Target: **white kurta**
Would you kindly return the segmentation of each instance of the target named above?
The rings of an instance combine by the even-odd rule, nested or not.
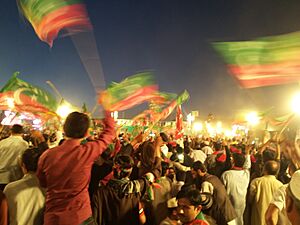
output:
[[[21,178],[23,174],[22,173],[21,169],[18,162],[19,159],[23,153],[28,147],[28,143],[20,136],[11,136],[7,138],[0,141],[0,184],[7,184],[13,181],[15,181]]]
[[[45,203],[45,192],[41,189],[39,185],[39,181],[35,174],[28,173],[24,175],[24,177],[20,180],[10,183],[5,187],[4,192],[6,196],[8,202],[9,216],[9,221],[10,225],[43,225],[43,215]]]
[[[237,225],[243,225],[243,215],[245,210],[246,204],[247,189],[249,185],[250,179],[250,173],[249,168],[250,170],[251,164],[250,155],[246,155],[246,160],[243,167],[243,170],[232,170],[226,171],[222,174],[221,179],[225,186],[228,195],[235,210],[237,215],[236,222]]]

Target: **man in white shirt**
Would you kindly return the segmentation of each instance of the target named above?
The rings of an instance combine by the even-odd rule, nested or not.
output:
[[[291,225],[286,213],[286,192],[288,185],[289,184],[286,184],[281,187],[274,193],[273,198],[270,204],[269,205],[265,215],[267,225]],[[299,167],[297,163],[290,162],[292,163],[289,164],[288,171],[289,175],[291,176],[297,171]]]
[[[251,207],[251,224],[260,225],[266,225],[265,214],[269,205],[272,200],[274,194],[283,184],[275,178],[278,173],[279,169],[279,163],[272,160],[268,160],[264,165],[264,176],[255,179],[250,183],[249,196],[249,202],[252,206]]]
[[[4,192],[8,202],[9,220],[10,225],[43,225],[43,215],[45,203],[45,192],[40,188],[39,181],[35,174],[37,168],[37,164],[39,156],[38,149],[26,149],[22,156],[22,165],[21,165],[23,173],[25,174],[23,178],[17,181],[10,183],[5,187]]]
[[[205,141],[202,143],[206,146],[202,147],[201,151],[202,150],[206,155],[209,155],[213,153],[213,150],[210,146],[210,145],[209,141]]]
[[[5,185],[13,181],[15,181],[21,178],[23,174],[22,173],[21,169],[18,163],[19,158],[28,147],[28,143],[22,138],[23,132],[23,127],[20,125],[16,124],[12,126],[11,131],[11,136],[7,138],[0,141],[0,189],[4,190]]]
[[[224,185],[225,185],[226,191],[229,197],[237,215],[236,224],[243,225],[243,215],[245,210],[246,204],[247,189],[249,185],[250,179],[250,173],[249,169],[251,168],[251,162],[249,153],[245,157],[243,154],[235,153],[233,155],[233,166],[231,170],[226,171],[222,174],[221,179]]]

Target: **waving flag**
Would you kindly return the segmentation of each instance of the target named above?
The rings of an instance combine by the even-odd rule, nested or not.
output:
[[[176,128],[175,137],[176,139],[180,139],[183,135],[183,116],[181,106],[182,105],[178,105],[176,111]]]
[[[177,106],[182,104],[189,99],[189,94],[186,90],[182,93],[174,100],[165,108],[162,111],[162,112],[154,116],[156,122],[157,121],[162,120],[167,118],[172,112],[175,108]]]
[[[288,34],[258,39],[252,41],[230,42],[221,42],[212,44],[214,47],[223,57],[228,66],[229,71],[237,80],[241,87],[248,88],[252,88],[273,85],[285,84],[300,81],[300,32],[297,32]]]
[[[21,12],[31,24],[39,38],[43,41],[47,43],[52,46],[54,40],[62,29],[67,29],[69,34],[75,33],[86,30],[91,30],[92,28],[85,6],[81,0],[17,0],[18,5]]]
[[[140,73],[129,77],[119,83],[112,83],[106,90],[101,93],[99,99],[99,103],[102,104],[105,109],[111,111],[120,111],[128,109],[132,107],[140,104],[148,100],[150,100],[156,97],[156,93],[158,89],[157,85],[155,84],[153,75],[148,72],[143,72],[145,73]]]
[[[35,115],[56,115],[55,111],[56,111],[58,104],[53,96],[49,93],[36,86],[30,84],[18,78],[17,77],[18,73],[15,73],[10,79],[7,83],[0,91],[0,110],[9,110],[20,112],[24,112],[31,113]]]
[[[156,92],[155,94],[154,92],[153,98],[151,100],[152,104],[160,105],[164,105],[168,104],[175,99],[176,99],[177,95],[173,93],[161,92]]]

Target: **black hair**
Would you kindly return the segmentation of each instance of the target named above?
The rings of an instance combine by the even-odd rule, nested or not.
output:
[[[177,144],[176,149],[176,150],[178,154],[182,154],[184,151],[184,150],[181,146]]]
[[[83,138],[85,135],[89,127],[90,123],[89,117],[86,114],[78,112],[71,112],[67,117],[63,127],[66,137],[75,138]]]
[[[262,154],[263,161],[264,163],[270,160],[275,160],[276,158],[276,152],[272,151],[274,150],[266,149]]]
[[[12,134],[20,134],[24,133],[24,131],[23,126],[18,124],[14,124],[11,129]]]
[[[162,161],[161,162],[162,171],[161,176],[165,176],[166,173],[169,167],[169,163]]]
[[[214,144],[215,151],[219,151],[222,150],[222,143],[216,142]]]
[[[188,199],[191,204],[192,205],[196,207],[200,205],[201,205],[202,201],[201,195],[200,191],[194,188],[191,188],[193,189],[187,191],[185,190],[179,192],[176,198],[178,199],[183,198],[184,198]]]
[[[233,153],[232,156],[234,161],[234,165],[238,167],[243,167],[243,166],[245,162],[245,156],[242,154],[237,153]]]
[[[176,179],[177,181],[181,181],[185,182],[186,178],[186,172],[184,171],[178,170],[176,173]]]
[[[117,154],[115,158],[114,159],[114,164],[113,173],[115,178],[120,179],[124,178],[129,177],[132,171],[132,167],[134,166],[134,162],[131,156],[127,155],[125,155]]]
[[[206,167],[202,162],[198,161],[197,161],[193,163],[192,167],[195,171],[200,170],[202,172],[207,172],[207,168]]]
[[[27,170],[27,171],[36,172],[38,163],[39,155],[40,157],[40,152],[38,148],[30,148],[26,150],[25,150],[23,154],[22,155],[22,162]]]
[[[168,137],[165,133],[161,132],[160,135],[163,141],[165,142],[169,142],[169,138]]]

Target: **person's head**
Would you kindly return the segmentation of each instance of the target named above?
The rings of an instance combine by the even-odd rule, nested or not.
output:
[[[193,190],[179,192],[177,196],[178,204],[177,213],[178,211],[179,218],[182,223],[187,223],[191,222],[196,219],[197,215],[201,212],[202,207],[201,204],[202,200],[201,196],[200,191],[196,189],[191,189]]]
[[[191,148],[189,146],[185,146],[184,149],[184,153],[186,154],[190,154],[191,152]]]
[[[197,161],[193,163],[191,170],[192,175],[194,179],[198,177],[202,177],[207,173],[207,169],[205,165],[201,162],[199,161]]]
[[[292,224],[293,225],[298,225],[300,220],[300,172],[298,169],[293,175],[287,189],[286,196],[286,209],[288,217]]]
[[[21,166],[24,173],[32,172],[36,172],[38,163],[39,156],[40,156],[38,148],[30,148],[26,150],[25,150],[23,154],[22,153],[21,162]]]
[[[166,176],[172,180],[170,181],[173,181],[176,175],[174,167],[169,167],[167,172]]]
[[[210,144],[211,143],[207,140],[206,139],[203,143],[204,146],[209,146]]]
[[[161,171],[161,176],[166,176],[169,168],[169,163],[162,161],[161,163],[162,173]]]
[[[216,142],[214,145],[214,147],[215,151],[219,151],[222,150],[222,143],[220,142]]]
[[[264,165],[264,175],[274,175],[276,176],[278,174],[279,170],[279,163],[273,160],[269,160],[271,161],[267,161]]]
[[[165,133],[161,132],[160,135],[162,139],[162,140],[164,143],[168,143],[169,142],[169,138]]]
[[[144,141],[139,147],[140,156],[141,166],[146,169],[152,168],[155,162],[155,147],[153,143],[153,142],[148,141]]]
[[[264,163],[271,160],[275,160],[276,158],[276,152],[270,149],[266,149],[262,154],[263,160]]]
[[[83,138],[88,135],[88,130],[90,123],[89,117],[86,114],[78,112],[71,112],[67,117],[63,127],[64,131],[66,137],[71,138],[79,139]]]
[[[127,155],[122,155],[118,154],[115,158],[114,161],[113,170],[113,174],[116,179],[121,179],[129,177],[132,171],[132,168],[134,164],[134,162],[131,156]]]
[[[11,134],[14,135],[22,135],[24,132],[23,126],[18,124],[14,124],[11,128]]]
[[[234,166],[242,168],[245,162],[245,156],[242,154],[237,153],[233,153],[232,155],[233,159],[233,164]]]
[[[168,216],[171,220],[178,221],[179,219],[179,217],[177,211],[177,206],[178,206],[176,198],[175,197],[170,199],[167,202],[168,212]]]
[[[179,181],[185,182],[186,178],[186,172],[184,171],[178,170],[176,173],[176,180]]]

